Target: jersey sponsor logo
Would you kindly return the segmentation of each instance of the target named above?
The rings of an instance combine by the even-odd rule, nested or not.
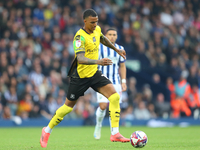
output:
[[[76,40],[76,47],[80,47],[81,45],[81,40]]]
[[[70,97],[71,99],[75,99],[75,95],[73,94],[71,94]]]
[[[89,49],[86,50],[86,52],[90,53],[94,53],[98,52],[99,48],[98,50],[98,47],[95,47],[93,50]]]

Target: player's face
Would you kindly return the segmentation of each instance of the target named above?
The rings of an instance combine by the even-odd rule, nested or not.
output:
[[[116,42],[117,38],[117,32],[114,30],[110,30],[106,33],[106,37],[114,44]]]
[[[94,17],[90,16],[84,20],[85,25],[85,29],[91,31],[89,32],[93,32],[95,29],[97,25],[98,21],[98,16]]]

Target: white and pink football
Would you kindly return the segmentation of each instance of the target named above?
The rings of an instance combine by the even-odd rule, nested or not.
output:
[[[146,134],[142,131],[136,131],[133,133],[132,134],[130,138],[130,141],[133,147],[137,148],[141,148],[145,146],[147,143],[148,139]]]

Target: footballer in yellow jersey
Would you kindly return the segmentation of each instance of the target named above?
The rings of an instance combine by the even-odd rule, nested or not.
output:
[[[73,44],[75,53],[75,58],[70,70],[68,74],[70,77],[70,81],[65,102],[60,108],[58,108],[54,115],[47,126],[42,129],[42,134],[40,140],[41,147],[46,147],[47,145],[50,134],[53,128],[57,125],[63,120],[64,116],[71,112],[79,97],[84,95],[84,92],[90,87],[96,91],[104,95],[110,102],[109,107],[109,111],[111,122],[111,127],[112,127],[110,140],[113,141],[125,142],[129,142],[131,140],[123,137],[119,132],[119,128],[120,110],[119,101],[120,97],[110,80],[106,77],[99,71],[97,69],[97,65],[107,66],[112,64],[112,60],[105,58],[98,60],[98,48],[100,42],[105,45],[116,51],[120,55],[125,58],[126,54],[124,50],[121,50],[115,47],[101,32],[101,28],[97,25],[98,19],[97,13],[91,9],[86,9],[83,14],[84,27],[77,32],[74,38]]]

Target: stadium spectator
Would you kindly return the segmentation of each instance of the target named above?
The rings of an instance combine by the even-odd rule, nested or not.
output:
[[[56,100],[55,100],[53,96],[49,96],[47,100],[48,102],[47,103],[48,109],[51,115],[53,116],[58,107],[57,106]]]
[[[197,72],[197,67],[193,66],[191,66],[190,71],[190,73],[188,77],[187,78],[188,83],[192,86],[194,85],[198,85]]]
[[[157,114],[155,112],[155,107],[153,103],[149,103],[147,107],[150,114],[150,118],[157,118]]]
[[[145,119],[146,120],[151,118],[151,115],[146,106],[144,102],[142,101],[141,100],[138,104],[138,107],[135,108],[134,113],[135,118],[141,120]]]
[[[47,102],[45,97],[39,96],[39,103],[38,101],[40,112],[42,117],[48,119],[48,120],[52,118],[51,112],[50,111],[48,107],[48,102]]]
[[[34,67],[34,71],[31,72],[29,76],[29,79],[28,79],[33,86],[38,86],[42,84],[44,77],[44,76],[41,72],[42,70],[40,65],[35,65]]]
[[[182,98],[187,101],[188,105],[190,105],[191,101],[190,96],[189,96],[191,92],[191,87],[189,83],[188,83],[186,79],[187,79],[188,73],[187,71],[183,71],[181,74],[179,81],[177,81],[174,83],[175,89],[175,93],[177,97]]]
[[[21,117],[23,119],[28,119],[29,115],[29,113],[32,109],[33,105],[32,98],[30,94],[28,94],[24,95],[24,98],[20,101],[18,106],[17,115]]]
[[[40,84],[38,88],[39,88],[39,95],[41,95],[43,97],[47,97],[51,90],[50,85],[50,83],[47,77],[44,77],[42,84]]]
[[[45,76],[49,76],[52,69],[53,69],[51,64],[52,62],[50,61],[52,61],[50,57],[48,56],[43,56],[41,64],[42,68],[42,74]]]
[[[187,116],[191,116],[191,111],[186,102],[185,99],[179,96],[175,97],[177,98],[171,99],[170,103],[172,110],[171,117],[174,118],[178,118]]]
[[[6,92],[5,90],[4,96],[6,103],[6,104],[9,108],[11,115],[12,116],[16,115],[16,113],[18,105],[18,99],[16,91],[16,87],[12,86],[10,86],[10,87]],[[7,108],[6,109],[7,111]]]
[[[137,92],[136,85],[137,81],[135,77],[130,77],[128,81],[128,87],[127,91],[129,104],[132,104],[132,100],[136,97]]]
[[[40,108],[39,110],[39,105],[35,103],[32,108],[30,112],[29,113],[29,118],[40,118],[41,117]]]
[[[160,92],[157,96],[156,101],[154,103],[155,107],[155,111],[158,117],[164,118],[168,118],[170,114],[170,103],[165,101],[164,95],[161,93]]]
[[[155,74],[157,73],[153,74],[152,78],[154,83],[158,84],[159,82],[160,84],[160,78],[159,74]]]
[[[152,91],[149,84],[144,84],[143,87],[143,92],[142,90],[143,97],[142,98],[146,105],[149,105],[147,104],[151,103],[152,99],[152,95],[153,97],[152,92]]]
[[[130,120],[130,121],[134,119],[134,117],[133,110],[134,110],[133,106],[129,105],[127,109],[123,112],[121,116],[122,116],[122,118],[126,120]]]
[[[2,118],[5,119],[11,119],[12,116],[11,113],[10,107],[6,106],[3,107],[3,111]]]
[[[200,99],[199,101],[200,95],[200,91],[197,84],[196,85],[192,85],[191,90],[190,97],[190,101],[189,105],[191,110],[192,110],[192,113],[196,110],[198,109],[199,111],[200,105]]]

